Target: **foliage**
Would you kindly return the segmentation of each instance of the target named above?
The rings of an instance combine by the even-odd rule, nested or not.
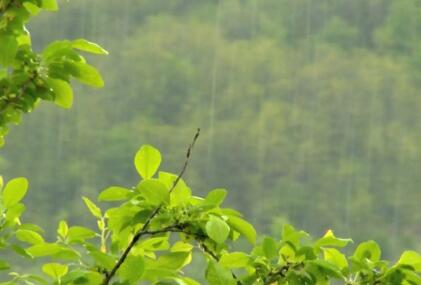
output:
[[[312,240],[306,232],[297,230],[290,225],[284,225],[281,238],[257,237],[254,228],[236,210],[223,207],[223,202],[227,193],[225,189],[214,189],[204,197],[194,196],[190,188],[181,178],[183,171],[178,175],[158,170],[161,159],[160,151],[149,145],[144,145],[136,154],[134,164],[141,178],[135,187],[112,186],[102,191],[98,197],[99,201],[113,202],[112,208],[102,209],[85,196],[83,201],[97,223],[97,230],[61,222],[57,226],[57,240],[51,242],[44,240],[40,226],[21,222],[20,217],[25,208],[21,201],[27,191],[28,183],[25,178],[14,178],[2,187],[0,214],[0,242],[2,250],[11,248],[17,253],[29,259],[42,258],[42,274],[35,275],[10,272],[11,280],[0,284],[138,284],[145,281],[154,284],[176,284],[191,285],[200,284],[183,273],[184,268],[190,264],[194,251],[201,251],[207,258],[206,279],[210,285],[248,284],[330,284],[331,280],[339,280],[346,284],[421,284],[421,255],[413,251],[405,251],[394,265],[381,259],[381,250],[375,241],[361,242],[350,257],[341,252],[352,240],[339,238],[330,230],[321,238]],[[231,251],[240,238],[245,238],[253,247],[250,252]],[[0,260],[0,270],[10,270],[10,264],[5,260]]]
[[[320,239],[312,240],[307,232],[300,231],[289,225],[284,225],[281,238],[258,237],[255,229],[238,211],[222,206],[227,193],[224,189],[214,189],[204,197],[194,196],[190,188],[182,179],[190,158],[192,148],[199,134],[197,133],[187,152],[186,160],[179,175],[158,170],[162,161],[160,151],[149,145],[143,145],[135,155],[134,165],[140,177],[139,183],[134,187],[112,186],[105,189],[98,196],[98,201],[112,203],[111,208],[100,207],[87,197],[83,197],[84,204],[97,222],[97,229],[70,224],[62,219],[57,226],[57,240],[49,242],[38,225],[21,222],[21,216],[26,209],[22,201],[28,189],[28,181],[23,177],[12,179],[5,184],[0,176],[0,250],[4,253],[15,252],[25,258],[42,260],[41,270],[43,274],[17,273],[11,263],[2,256],[0,262],[0,270],[8,272],[11,279],[0,284],[81,284],[126,285],[147,282],[155,284],[200,284],[184,274],[184,269],[191,263],[195,252],[200,250],[208,261],[204,276],[210,285],[237,284],[330,284],[336,280],[348,284],[421,284],[421,257],[416,251],[404,251],[396,263],[390,264],[381,258],[381,249],[374,240],[359,243],[351,256],[341,250],[353,241],[336,237],[330,229]],[[56,42],[47,47],[41,56],[32,57],[34,65],[28,67],[28,63],[17,59],[21,48],[29,55],[34,54],[27,45],[13,41],[9,35],[4,37],[3,63],[12,63],[12,69],[6,67],[4,101],[6,105],[1,114],[6,114],[4,124],[15,121],[9,118],[31,109],[39,99],[50,100],[64,107],[71,107],[72,95],[69,78],[74,77],[82,82],[98,87],[102,85],[102,78],[74,49],[97,53],[106,53],[102,48],[84,40]],[[16,17],[18,26],[27,20],[28,13],[36,13],[38,9],[55,7],[52,1],[21,1],[0,2],[5,10],[3,19],[7,19],[9,8],[17,13],[11,15],[12,23]],[[329,41],[349,41],[348,35],[338,34],[338,29],[330,27],[325,34]],[[242,239],[246,240],[253,246],[250,252],[233,250]],[[34,100],[28,103],[26,94],[30,94],[29,90],[35,91]],[[20,81],[13,77],[16,72],[27,79]],[[334,20],[331,25],[343,26],[343,22]],[[42,81],[32,84],[34,78]],[[230,32],[236,34],[234,25]],[[23,74],[29,68],[30,74]],[[355,30],[350,31],[355,36]]]
[[[8,131],[8,124],[20,122],[22,113],[31,112],[41,100],[52,101],[62,108],[71,108],[73,100],[73,92],[69,83],[71,78],[75,78],[81,82],[96,87],[103,86],[102,78],[96,69],[87,63],[85,59],[78,51],[96,54],[108,54],[105,50],[99,46],[84,39],[57,41],[51,43],[40,53],[33,51],[29,32],[25,26],[30,17],[37,14],[43,10],[57,10],[56,0],[0,0],[0,7],[0,122],[0,147],[4,142],[4,137]]]

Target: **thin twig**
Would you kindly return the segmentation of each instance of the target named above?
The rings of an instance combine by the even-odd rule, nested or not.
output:
[[[113,278],[117,271],[124,262],[129,254],[131,250],[136,244],[142,236],[148,233],[148,234],[162,232],[166,229],[157,230],[152,232],[147,230],[153,218],[158,214],[162,207],[162,203],[152,212],[140,230],[136,233],[126,249],[124,251],[117,262],[112,269],[108,274],[106,274],[105,278],[102,284],[104,285],[108,285],[112,278]],[[169,191],[170,194],[173,191],[184,174],[187,168],[191,155],[191,151],[194,146],[196,141],[198,138],[200,133],[200,129],[197,129],[196,133],[194,137],[187,150],[186,157],[185,161],[182,168],[180,172]]]

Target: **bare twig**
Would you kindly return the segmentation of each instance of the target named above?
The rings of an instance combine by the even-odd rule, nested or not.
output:
[[[106,274],[105,278],[102,284],[104,285],[108,285],[112,278],[113,278],[117,271],[124,262],[132,249],[143,235],[148,234],[154,234],[167,232],[170,231],[166,228],[154,231],[148,231],[149,226],[154,217],[158,214],[162,207],[162,203],[152,212],[140,230],[136,233],[126,249],[124,251],[117,262],[112,269],[108,274]],[[170,193],[173,191],[184,174],[187,168],[191,156],[191,152],[200,133],[200,129],[197,129],[196,133],[194,137],[187,150],[186,157],[185,161],[182,168],[180,172],[169,191]]]

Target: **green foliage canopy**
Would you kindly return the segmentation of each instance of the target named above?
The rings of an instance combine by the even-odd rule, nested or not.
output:
[[[20,122],[22,113],[31,112],[41,100],[51,101],[64,108],[71,108],[73,101],[73,91],[69,83],[72,78],[76,79],[85,84],[95,87],[103,87],[103,81],[99,73],[93,66],[89,65],[79,51],[96,54],[108,54],[105,50],[98,45],[83,39],[57,41],[50,43],[41,53],[33,52],[30,33],[25,26],[31,16],[38,14],[41,10],[57,10],[56,0],[0,0],[0,133],[0,146],[4,144],[4,138],[8,131],[8,124]]]

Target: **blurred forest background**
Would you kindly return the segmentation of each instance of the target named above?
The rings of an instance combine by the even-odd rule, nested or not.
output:
[[[62,2],[59,13],[43,13],[29,26],[38,51],[52,40],[84,37],[101,44],[111,52],[107,58],[91,58],[104,76],[106,87],[99,91],[78,87],[73,108],[66,112],[47,103],[26,118],[20,126],[12,127],[5,147],[0,150],[0,171],[6,177],[27,176],[32,187],[26,202],[28,207],[27,220],[42,224],[53,236],[58,221],[64,217],[81,224],[93,223],[81,200],[81,194],[93,198],[106,186],[115,185],[133,186],[138,180],[133,164],[133,156],[141,144],[153,144],[163,152],[165,170],[177,172],[183,163],[186,148],[198,126],[203,129],[185,179],[196,193],[203,194],[214,187],[223,187],[229,190],[227,205],[237,208],[264,233],[278,235],[284,222],[289,222],[318,236],[333,227],[338,236],[351,236],[354,240],[377,239],[385,250],[386,257],[393,258],[405,248],[421,250],[421,79],[421,2],[413,0],[229,0],[74,0]]]

